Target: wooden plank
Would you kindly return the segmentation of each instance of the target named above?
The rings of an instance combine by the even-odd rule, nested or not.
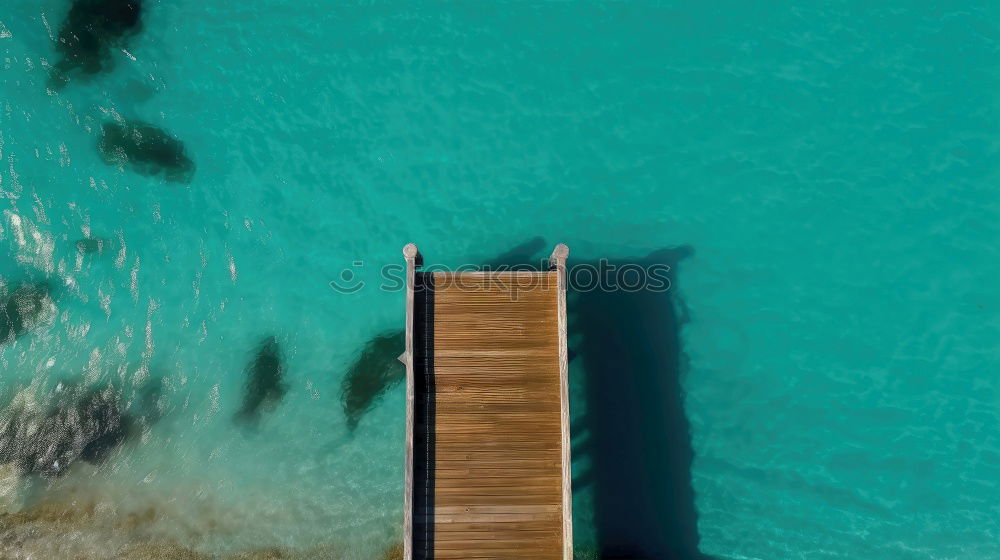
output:
[[[518,558],[530,553],[536,558],[551,558],[554,553],[556,558],[561,558],[561,543],[559,537],[560,527],[556,524],[552,527],[534,530],[483,532],[435,532],[444,541],[439,543],[436,537],[433,541],[436,559],[444,553],[452,552],[464,554],[460,558],[467,558],[469,553],[502,555],[507,558]]]
[[[466,367],[485,370],[508,367],[515,368],[527,368],[541,364],[549,364],[553,357],[545,353],[539,353],[540,357],[525,356],[519,353],[511,352],[501,356],[456,356],[448,358],[447,365],[451,367]],[[440,360],[436,360],[436,365],[442,365]],[[416,363],[420,362],[419,358]]]
[[[518,314],[528,306],[543,310],[553,303],[547,296],[557,290],[557,283],[550,284],[536,285],[514,284],[505,289],[494,289],[488,286],[468,286],[450,290],[437,287],[434,292],[435,299],[443,304],[453,305],[459,303],[492,305],[495,313],[483,318],[488,321],[498,321],[502,317],[509,316],[515,320],[519,320]]]
[[[535,514],[558,513],[562,510],[559,505],[523,505],[519,506],[503,505],[504,506],[497,505],[448,507],[435,507],[434,512],[445,515],[466,514],[474,515],[487,514]]]
[[[528,546],[546,549],[553,545],[559,546],[561,531],[561,515],[551,513],[548,519],[532,521],[530,525],[526,521],[522,524],[520,529],[513,529],[511,524],[496,523],[488,529],[478,528],[470,530],[462,530],[468,528],[470,524],[462,523],[434,523],[435,537],[441,536],[443,544],[452,544],[472,540],[490,540],[492,545],[498,545],[504,542],[521,542]],[[418,540],[430,540],[422,535]],[[490,546],[484,545],[484,549]]]
[[[479,554],[494,553],[503,558],[551,558],[551,554],[558,554],[556,558],[561,558],[561,544],[558,538],[528,539],[522,537],[521,539],[499,541],[457,540],[434,538],[434,558],[446,558],[465,559],[472,550]],[[447,556],[452,552],[456,556]]]
[[[451,431],[429,430],[418,425],[414,427],[416,434],[424,435],[429,434],[433,442],[439,446],[455,444],[455,448],[482,449],[538,449],[559,448],[558,442],[560,431],[552,430],[549,434],[554,436],[556,442],[552,442],[553,437],[540,439],[537,434],[518,432],[502,432],[486,431],[476,434],[481,437],[471,437],[466,433],[456,433]],[[488,436],[489,440],[485,441],[483,436]]]
[[[491,553],[507,555],[512,553],[514,558],[522,557],[528,553],[532,553],[532,557],[549,557],[553,554],[559,554],[557,558],[561,557],[561,544],[557,535],[553,536],[547,532],[532,532],[531,534],[513,535],[507,535],[503,538],[489,538],[482,535],[474,536],[465,536],[460,533],[437,534],[433,540],[435,558],[440,558],[443,553],[450,552],[461,553],[460,558],[466,558],[469,551],[474,551],[479,554]]]
[[[532,453],[547,450],[561,450],[560,444],[550,438],[544,439],[532,439],[528,436],[520,438],[463,438],[450,436],[433,439],[438,448],[434,451],[439,457],[443,452],[454,451],[470,452],[475,451],[493,451],[498,452],[505,451],[511,453],[523,452]]]
[[[557,503],[561,500],[560,485],[551,483],[536,487],[519,487],[515,486],[495,487],[462,487],[454,488],[437,482],[434,490],[435,500],[442,505],[466,505],[534,504]]]
[[[497,391],[492,393],[487,389],[480,389],[475,387],[463,386],[459,386],[437,391],[437,402],[448,402],[466,400],[473,402],[495,402],[500,401],[531,402],[532,394],[536,392],[524,389],[507,389],[502,392]],[[537,402],[550,402],[556,399],[546,398],[543,400],[539,398]]]
[[[469,507],[474,506],[500,506],[504,505],[513,506],[544,505],[559,504],[559,495],[513,495],[469,495],[459,496],[453,495],[437,497],[435,505],[444,507],[453,506]]]
[[[548,385],[555,389],[560,387],[558,381],[551,379],[551,374],[533,368],[517,371],[504,369],[498,370],[476,370],[465,367],[454,367],[445,365],[439,369],[443,370],[435,378],[435,386],[443,386],[460,385],[464,383],[479,383],[495,389],[508,391],[523,390],[520,383],[530,383]]]
[[[469,465],[481,465],[485,468],[505,468],[511,466],[519,466],[526,463],[530,464],[536,461],[557,462],[561,468],[561,449],[546,442],[538,447],[548,447],[548,449],[533,449],[527,452],[520,452],[508,449],[478,449],[465,451],[453,448],[436,450],[436,465],[452,465],[454,469],[463,464],[467,469]]]
[[[545,418],[541,413],[535,413],[533,419],[530,413],[513,413],[507,416],[501,416],[494,412],[485,412],[478,414],[452,414],[438,413],[435,418],[435,426],[429,426],[439,434],[454,433],[492,434],[517,433],[534,440],[539,440],[543,434],[561,434],[561,424],[557,419]]]
[[[550,309],[546,308],[532,308],[521,311],[507,321],[491,320],[491,318],[469,313],[459,313],[449,314],[434,319],[440,329],[461,329],[467,331],[486,333],[492,329],[501,328],[517,330],[544,330],[551,322],[552,315]]]
[[[440,324],[445,325],[452,323],[468,322],[477,316],[481,318],[496,311],[497,305],[492,303],[442,302],[435,305],[439,313]],[[545,320],[552,316],[552,311],[546,307],[529,307],[519,310],[516,316],[503,315],[517,321],[526,322]],[[501,323],[499,319],[493,321],[486,319],[493,324]],[[440,316],[446,312],[447,316]]]
[[[418,513],[416,518],[435,525],[449,529],[468,530],[494,528],[497,524],[502,529],[513,527],[533,528],[538,527],[547,528],[549,522],[558,525],[561,521],[561,509],[557,511],[531,512],[471,513],[467,512],[439,513],[428,514]],[[525,506],[511,505],[505,507],[516,508],[533,507]]]
[[[515,353],[509,349],[500,347],[492,347],[488,345],[474,348],[468,347],[461,348],[440,347],[435,349],[435,360],[457,357],[462,358],[503,358]],[[539,359],[543,359],[549,357],[549,349],[545,347],[532,347],[530,348],[521,348],[515,352],[522,357]]]
[[[435,441],[453,441],[458,440],[477,441],[483,437],[514,435],[520,436],[509,441],[539,441],[539,436],[557,435],[561,437],[561,426],[558,421],[524,420],[491,420],[486,418],[478,422],[471,421],[467,422],[447,421],[447,418],[437,418],[435,426],[429,427],[421,426],[418,431],[426,429],[431,430],[440,437]],[[467,437],[463,438],[462,434],[467,434],[475,437]]]
[[[553,529],[558,531],[561,520],[557,514],[553,513],[548,518],[529,521],[513,521],[488,523],[466,522],[442,522],[435,527],[435,531],[454,533],[487,533],[504,534],[514,531],[535,531],[539,530],[547,532]],[[550,528],[541,523],[552,520],[555,526]],[[557,533],[551,536],[558,536]]]
[[[529,393],[533,397],[538,395],[531,390],[544,389],[558,390],[559,383],[551,379],[546,379],[546,375],[534,372],[519,372],[506,375],[492,375],[488,372],[470,375],[452,371],[453,375],[446,374],[435,378],[435,391],[439,392],[451,390],[470,389],[478,389],[491,393],[499,391],[510,393]]]
[[[497,306],[498,313],[487,318],[487,320],[494,320],[506,314],[516,316],[519,307],[531,304],[542,306],[550,303],[549,294],[553,293],[555,284],[529,282],[522,284],[513,283],[500,289],[490,285],[474,285],[467,287],[458,286],[454,289],[448,289],[439,285],[435,287],[434,294],[436,302],[447,303],[479,303],[502,304]]]
[[[481,412],[503,415],[518,413],[527,413],[540,414],[559,413],[560,409],[558,402],[548,401],[525,400],[515,401],[507,400],[496,401],[489,403],[480,401],[458,400],[444,402],[438,401],[436,405],[436,412],[437,416],[452,414],[469,414]]]
[[[551,473],[555,469],[561,468],[561,462],[551,461],[525,460],[519,465],[507,464],[503,466],[484,466],[472,461],[461,462],[455,461],[437,464],[432,473],[441,478],[456,477],[462,477],[475,480],[481,478],[506,477],[523,477],[535,473]]]
[[[499,476],[495,474],[491,476],[462,474],[449,476],[440,476],[435,480],[448,482],[441,485],[446,488],[497,488],[501,487],[512,489],[520,487],[531,488],[537,487],[547,489],[554,486],[559,488],[561,477],[558,469],[553,468],[546,471],[542,469],[519,470],[520,476],[512,476],[509,471]],[[435,473],[441,473],[445,471],[434,470]]]

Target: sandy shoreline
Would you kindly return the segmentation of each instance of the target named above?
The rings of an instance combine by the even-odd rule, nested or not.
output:
[[[76,560],[337,560],[344,557],[344,551],[339,550],[335,543],[319,545],[305,550],[286,550],[279,547],[264,547],[224,554],[214,554],[196,550],[161,535],[154,526],[163,515],[153,507],[135,511],[121,512],[109,511],[107,504],[90,501],[72,501],[68,502],[43,502],[15,512],[0,513],[0,560],[28,560],[40,558],[72,558]],[[374,560],[393,560],[402,558],[401,545],[386,545],[384,553]],[[213,527],[203,527],[204,531],[211,531]]]

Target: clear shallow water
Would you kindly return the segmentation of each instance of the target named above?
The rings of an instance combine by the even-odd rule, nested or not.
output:
[[[112,516],[155,507],[157,515],[135,531],[219,554],[260,546],[332,547],[334,557],[371,558],[398,539],[401,513],[403,401],[398,385],[349,434],[339,400],[342,376],[366,339],[402,324],[402,295],[369,289],[346,297],[327,284],[359,258],[361,278],[373,281],[381,263],[399,263],[402,244],[417,241],[430,263],[481,262],[533,236],[568,243],[578,258],[638,256],[662,247],[689,243],[696,252],[679,267],[677,281],[691,318],[680,332],[688,364],[682,381],[695,458],[691,472],[702,552],[724,558],[988,558],[998,556],[998,330],[998,70],[1000,15],[987,3],[958,12],[930,4],[894,10],[847,2],[821,8],[724,4],[397,7],[322,3],[148,2],[142,29],[109,73],[47,93],[48,69],[57,58],[52,42],[68,6],[65,0],[13,1],[0,10],[0,173],[5,283],[29,274],[61,286],[52,323],[0,350],[4,390],[39,379],[143,380],[143,366],[166,379],[168,413],[143,441],[127,444],[97,471],[82,466],[48,487],[37,479],[23,492],[31,498],[118,505]],[[187,186],[106,166],[95,150],[101,123],[114,114],[149,121],[182,140],[198,168]],[[260,337],[274,332],[285,348],[290,393],[257,433],[246,434],[229,420],[241,402],[242,371]],[[584,551],[596,539],[589,492],[575,495],[577,548]],[[79,258],[73,241],[87,234],[120,240],[125,252]],[[580,366],[574,366],[574,417],[583,411]]]

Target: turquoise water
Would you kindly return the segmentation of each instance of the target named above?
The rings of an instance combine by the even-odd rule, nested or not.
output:
[[[991,558],[1000,556],[1000,389],[996,375],[1000,365],[1000,165],[1000,14],[991,3],[969,3],[962,11],[927,2],[881,7],[859,1],[806,5],[735,3],[422,4],[191,0],[145,3],[142,31],[114,53],[112,70],[54,91],[47,88],[67,0],[9,0],[0,11],[0,241],[5,285],[27,275],[58,285],[54,312],[29,334],[0,349],[3,390],[41,395],[65,377],[137,387],[150,377],[164,377],[167,415],[140,440],[122,445],[100,469],[81,464],[61,479],[22,479],[22,504],[49,499],[88,504],[111,516],[156,509],[141,535],[220,554],[257,547],[330,550],[328,557],[373,558],[400,538],[404,394],[398,384],[349,432],[341,406],[341,380],[367,339],[402,325],[403,295],[373,289],[379,265],[400,262],[402,244],[416,241],[430,263],[481,262],[533,236],[568,243],[575,258],[624,257],[687,243],[695,250],[677,269],[677,288],[691,318],[680,331],[687,364],[682,380],[694,454],[691,474],[701,551],[719,558]],[[191,183],[170,183],[103,163],[96,147],[102,123],[117,116],[148,121],[181,140],[197,167]],[[242,400],[243,370],[260,338],[275,333],[285,350],[289,393],[254,433],[237,428],[230,419]],[[575,496],[576,545],[581,552],[597,546],[592,501],[584,489]],[[101,255],[79,255],[73,241],[85,236],[110,238],[115,248]],[[349,267],[370,287],[346,296],[328,285]],[[102,538],[85,532],[53,536],[98,551]],[[575,366],[574,416],[582,390]]]

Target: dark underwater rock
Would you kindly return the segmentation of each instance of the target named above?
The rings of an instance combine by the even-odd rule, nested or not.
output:
[[[77,250],[82,254],[100,254],[107,250],[111,249],[112,240],[105,238],[93,238],[90,237],[77,240],[75,243]]]
[[[113,449],[125,441],[133,421],[123,410],[110,390],[80,390],[73,388],[62,388],[47,411],[21,409],[7,410],[0,418],[0,463],[15,463],[24,474],[36,473],[46,477],[60,477],[78,459],[97,465],[105,460]]]
[[[74,0],[67,16],[59,30],[56,47],[62,58],[55,64],[52,79],[53,86],[60,87],[66,84],[73,73],[92,75],[110,69],[112,65],[111,53],[113,48],[122,48],[128,39],[141,29],[142,0]]]
[[[239,421],[248,422],[255,422],[259,420],[262,409],[270,409],[275,407],[281,400],[287,392],[288,388],[284,380],[284,370],[280,347],[276,338],[271,336],[264,339],[257,349],[255,357],[246,369],[247,379],[242,407],[236,414],[235,418]]]
[[[405,379],[406,369],[397,357],[405,350],[405,332],[400,330],[383,333],[370,340],[350,368],[342,383],[342,402],[349,429],[355,429],[366,412],[371,409],[381,396],[392,387]]]
[[[153,125],[135,120],[126,120],[122,122],[108,122],[103,125],[101,138],[98,147],[104,161],[109,164],[123,166],[127,163],[135,172],[148,176],[162,175],[167,181],[188,183],[193,177],[196,165],[186,154],[184,144]]]
[[[51,289],[48,283],[42,282],[27,282],[20,285],[5,299],[0,300],[0,344],[7,343],[26,333],[51,305]]]

